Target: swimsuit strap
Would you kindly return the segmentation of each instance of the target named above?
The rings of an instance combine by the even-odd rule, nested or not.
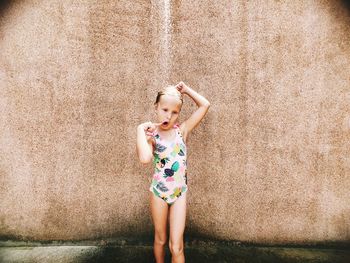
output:
[[[175,124],[174,124],[173,128],[175,129],[176,135],[175,140],[181,139],[177,137],[179,137],[179,135],[182,139],[182,134],[180,129],[180,125],[177,123]]]
[[[184,144],[185,142],[183,136],[183,135],[180,129],[180,125],[179,124],[175,124],[174,126],[176,129],[177,133],[181,138],[183,142]]]

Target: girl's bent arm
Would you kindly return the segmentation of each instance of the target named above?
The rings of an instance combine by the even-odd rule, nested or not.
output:
[[[137,152],[140,162],[145,164],[151,162],[153,157],[152,151],[152,147],[151,142],[148,141],[146,137],[143,125],[142,124],[137,127]]]
[[[204,97],[189,87],[187,87],[186,92],[186,94],[190,96],[195,102],[197,104],[198,108],[183,124],[186,135],[197,126],[206,114],[210,106],[210,102]]]

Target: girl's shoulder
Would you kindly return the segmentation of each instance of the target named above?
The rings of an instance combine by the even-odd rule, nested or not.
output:
[[[185,143],[187,142],[187,137],[185,124],[184,122],[181,124],[178,123],[174,125],[179,132]]]
[[[175,124],[174,124],[173,128],[181,132],[181,136],[183,133],[183,126],[180,125],[182,124],[177,123]]]

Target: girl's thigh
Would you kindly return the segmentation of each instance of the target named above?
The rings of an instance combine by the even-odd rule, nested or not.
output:
[[[186,206],[187,192],[184,192],[170,207],[169,217],[170,227],[170,242],[174,244],[181,244],[183,240],[183,236],[185,227],[186,215]]]
[[[162,239],[166,238],[167,219],[168,217],[168,205],[165,201],[151,193],[150,194],[150,207],[152,218],[154,224],[156,235],[157,237]]]

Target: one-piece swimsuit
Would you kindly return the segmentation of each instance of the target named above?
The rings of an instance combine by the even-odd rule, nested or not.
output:
[[[148,189],[154,194],[165,201],[170,205],[174,203],[181,195],[187,191],[187,159],[186,161],[187,151],[186,146],[178,124],[175,124],[172,130],[175,130],[176,138],[172,141],[164,140],[156,130],[152,135],[155,140],[155,148],[153,153],[154,157],[153,162],[154,168],[154,172],[150,188]]]

